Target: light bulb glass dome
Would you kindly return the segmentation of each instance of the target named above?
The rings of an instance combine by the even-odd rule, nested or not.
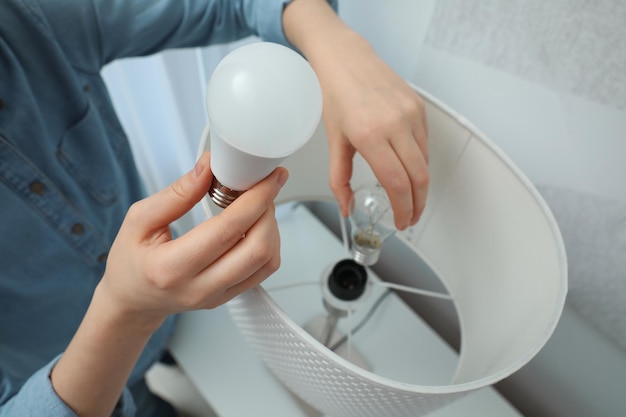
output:
[[[349,216],[352,229],[352,255],[355,261],[366,266],[373,265],[378,260],[384,241],[396,232],[391,205],[387,194],[381,184],[375,183],[357,188],[354,192],[350,203]]]
[[[232,193],[233,199],[265,177],[287,157],[304,145],[311,137],[319,124],[322,108],[322,95],[318,79],[307,61],[299,54],[284,46],[267,42],[255,42],[236,49],[222,59],[209,79],[206,98],[211,149],[211,167],[215,178],[219,183],[213,185],[211,190]],[[228,204],[229,196],[224,196]]]

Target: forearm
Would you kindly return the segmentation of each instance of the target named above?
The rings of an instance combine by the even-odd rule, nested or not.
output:
[[[52,385],[58,396],[80,417],[99,417],[110,416],[119,399],[128,378],[145,345],[153,332],[160,324],[159,320],[147,320],[125,314],[106,301],[102,294],[102,289],[98,287],[91,304],[77,332],[61,358],[53,369],[51,375]]]

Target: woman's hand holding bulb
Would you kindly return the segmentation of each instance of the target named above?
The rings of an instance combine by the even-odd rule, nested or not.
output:
[[[244,291],[257,285],[277,269],[280,262],[280,246],[278,229],[274,214],[274,199],[289,175],[284,168],[279,168],[243,195],[226,210],[201,224],[177,239],[172,239],[169,224],[187,212],[205,195],[211,181],[208,152],[201,157],[193,170],[162,191],[135,204],[129,211],[110,252],[105,274],[99,290],[106,293],[114,305],[127,312],[138,314],[149,312],[159,317],[186,310],[212,308],[219,306]]]
[[[343,23],[324,0],[299,0],[290,4],[285,10],[283,17],[285,32],[290,41],[302,51],[314,68],[322,86],[324,102],[323,116],[329,141],[330,161],[330,184],[338,200],[343,215],[348,216],[348,207],[352,191],[350,185],[353,155],[358,151],[369,164],[381,185],[387,190],[394,213],[395,226],[399,229],[403,229],[417,222],[424,208],[429,183],[427,139],[427,124],[423,101],[419,95],[379,58],[367,42]]]

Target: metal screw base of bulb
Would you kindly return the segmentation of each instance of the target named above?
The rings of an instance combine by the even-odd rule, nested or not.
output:
[[[352,251],[352,257],[355,262],[361,265],[366,266],[370,266],[375,264],[378,260],[380,256],[380,250],[375,250],[369,249],[361,250],[361,248],[353,247],[351,253]]]
[[[217,180],[214,176],[210,187],[208,193],[213,202],[220,208],[226,208],[242,194],[245,192],[243,191],[234,190],[230,188],[225,186]]]

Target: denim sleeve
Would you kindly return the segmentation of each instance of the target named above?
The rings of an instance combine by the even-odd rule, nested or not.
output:
[[[16,394],[7,401],[0,405],[0,417],[14,417],[18,416],[41,417],[78,417],[61,399],[54,390],[49,376],[53,366],[58,361],[58,357],[31,376]],[[129,390],[125,388],[118,404],[111,417],[131,417],[135,415],[135,404]],[[0,382],[4,389],[10,389],[7,385],[9,381],[5,379]]]
[[[106,64],[118,58],[149,55],[169,48],[192,47],[228,42],[251,36],[258,36],[264,40],[291,46],[285,37],[282,25],[283,8],[293,0],[87,0],[77,2],[69,2],[65,0],[39,0],[38,5],[43,15],[42,20],[48,24],[54,37],[66,52],[71,62],[80,69],[88,71],[97,71]],[[328,0],[336,11],[338,0]]]

